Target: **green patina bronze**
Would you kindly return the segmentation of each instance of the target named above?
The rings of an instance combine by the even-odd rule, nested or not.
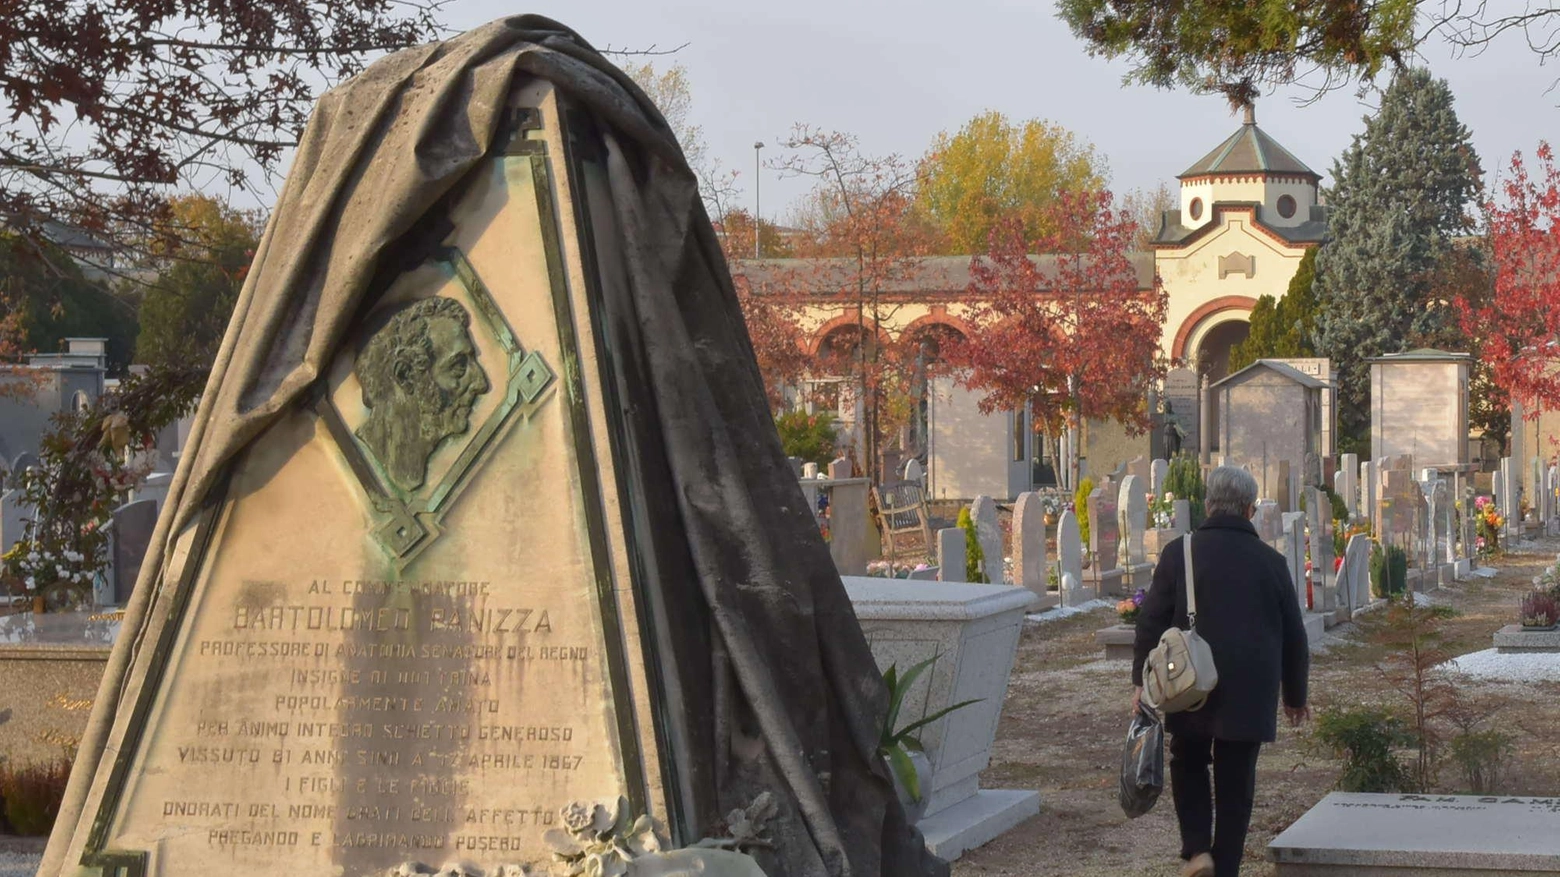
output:
[[[426,481],[429,459],[444,441],[467,432],[475,402],[492,388],[470,334],[471,315],[463,304],[450,298],[436,297],[414,301],[394,309],[360,347],[353,367],[369,417],[354,432],[383,467],[388,479],[401,491],[413,492]]]

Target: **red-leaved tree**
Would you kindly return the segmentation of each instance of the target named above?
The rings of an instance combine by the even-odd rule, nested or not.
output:
[[[1537,417],[1541,410],[1560,410],[1560,168],[1556,167],[1551,147],[1543,142],[1536,152],[1537,166],[1531,176],[1520,154],[1514,155],[1503,188],[1504,202],[1487,204],[1490,251],[1494,269],[1494,289],[1489,295],[1460,294],[1454,299],[1464,329],[1498,390],[1523,403],[1529,417]]]
[[[969,295],[974,336],[952,356],[962,386],[985,394],[979,404],[983,413],[1032,406],[1034,427],[1056,437],[1066,425],[1075,440],[1079,419],[1118,421],[1135,433],[1150,427],[1146,390],[1163,376],[1164,364],[1157,350],[1169,300],[1156,273],[1149,288],[1142,288],[1132,257],[1138,225],[1127,211],[1118,209],[1109,190],[1095,192],[1064,193],[1053,204],[1055,231],[1033,241],[1025,239],[1022,223],[1010,218],[999,223],[991,235],[988,254],[972,258]],[[1071,448],[1068,484],[1076,484],[1076,448]]]

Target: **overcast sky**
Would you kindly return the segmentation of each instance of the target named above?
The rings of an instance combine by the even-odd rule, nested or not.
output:
[[[536,0],[521,8],[491,0],[454,0],[445,8],[449,26],[461,30],[519,11],[545,14],[575,29],[599,48],[687,47],[657,63],[682,63],[691,75],[694,122],[702,126],[712,156],[740,171],[745,203],[751,209],[755,139],[767,142],[766,159],[778,156],[776,145],[796,121],[857,134],[865,152],[919,157],[939,130],[954,129],[989,107],[1018,120],[1035,117],[1057,122],[1089,140],[1108,160],[1113,188],[1119,192],[1168,182],[1240,126],[1221,98],[1120,84],[1128,65],[1089,57],[1048,3],[975,0],[935,5],[914,0],[788,0],[780,2],[685,0]],[[1486,171],[1502,170],[1515,149],[1528,154],[1560,124],[1560,92],[1546,94],[1560,67],[1541,67],[1517,34],[1482,56],[1457,58],[1438,40],[1428,48],[1426,61],[1455,91],[1459,116],[1471,130]],[[1267,96],[1257,103],[1258,125],[1324,177],[1372,108],[1347,88],[1306,107],[1294,103],[1299,90]],[[808,184],[762,171],[762,213],[777,219]]]

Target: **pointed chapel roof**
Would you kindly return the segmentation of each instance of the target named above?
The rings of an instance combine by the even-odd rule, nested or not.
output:
[[[1203,158],[1179,175],[1179,179],[1212,175],[1248,175],[1252,174],[1298,176],[1319,180],[1320,176],[1313,171],[1256,125],[1253,107],[1247,106],[1242,127]]]

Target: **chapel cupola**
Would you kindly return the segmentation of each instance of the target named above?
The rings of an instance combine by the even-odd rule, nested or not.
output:
[[[1156,243],[1173,244],[1214,222],[1220,207],[1254,211],[1256,222],[1287,239],[1308,240],[1315,236],[1317,223],[1325,225],[1317,194],[1320,176],[1256,125],[1254,107],[1247,105],[1241,127],[1177,177],[1180,184],[1180,210],[1168,212]]]

